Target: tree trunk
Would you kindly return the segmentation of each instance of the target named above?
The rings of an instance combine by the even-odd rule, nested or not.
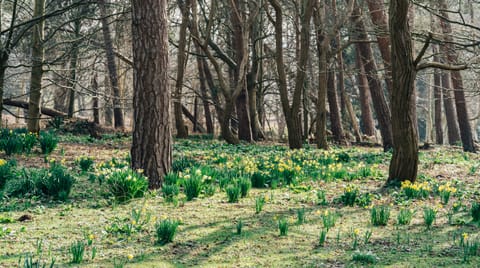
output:
[[[98,87],[97,76],[98,75],[94,74],[92,80],[91,84],[92,83],[93,99],[92,103],[93,105],[92,109],[93,111],[93,115],[94,123],[99,124],[100,124],[99,106],[98,91]]]
[[[441,76],[441,72],[439,69],[435,69],[434,72],[434,83],[433,87],[434,97],[434,120],[435,128],[436,144],[442,145],[443,143],[443,138],[442,115],[442,99]],[[434,61],[439,62],[438,56],[434,56]],[[436,49],[433,50],[434,54],[437,53]]]
[[[442,71],[441,74],[442,88],[443,88],[442,92],[446,118],[447,124],[447,132],[448,140],[450,145],[454,145],[460,142],[460,131],[458,126],[455,107],[453,97],[451,93],[452,88],[451,87],[451,83],[450,72],[446,71]]]
[[[383,1],[375,0],[366,0],[369,10],[371,19],[374,25],[375,33],[380,52],[383,60],[385,71],[385,79],[388,92],[391,94],[393,85],[392,78],[390,44],[390,40],[388,34],[388,23],[386,15],[384,11],[386,9]]]
[[[107,61],[107,66],[109,74],[109,77],[113,92],[113,102],[114,124],[114,128],[124,128],[124,122],[122,105],[121,98],[121,92],[119,87],[117,69],[115,61],[115,55],[113,49],[113,45],[109,28],[108,24],[106,8],[106,0],[98,0],[98,4],[100,9],[102,28],[103,35]]]
[[[207,130],[208,135],[209,134],[213,134],[214,132],[212,118],[210,110],[206,85],[205,73],[201,57],[197,57],[196,59],[200,86],[200,89],[204,111],[205,118]],[[195,44],[195,48],[197,53],[200,54],[200,49],[196,43]]]
[[[29,102],[28,116],[27,127],[29,132],[38,133],[40,129],[39,121],[40,117],[40,108],[43,70],[44,51],[43,44],[45,19],[41,18],[33,28],[32,35],[32,65],[30,85]],[[34,12],[33,16],[34,18],[43,16],[45,12],[45,0],[35,0]]]
[[[464,92],[463,81],[460,71],[451,71],[451,80],[454,91],[455,103],[458,121],[463,148],[464,152],[475,152],[476,150],[473,140],[472,131],[467,110],[467,105]],[[444,36],[444,40],[447,42],[442,46],[446,54],[448,63],[455,64],[458,60],[458,56],[453,45],[451,24],[447,21],[449,18],[449,14],[445,11],[449,8],[444,0],[440,0],[439,3],[441,16],[446,19],[440,19],[440,23]]]
[[[182,91],[184,76],[186,61],[186,54],[185,52],[187,40],[187,32],[188,20],[189,12],[191,4],[191,0],[187,0],[185,1],[178,1],[178,5],[180,9],[182,14],[182,18],[180,28],[178,48],[177,57],[177,73],[175,86],[175,90],[173,96],[174,111],[176,131],[176,136],[179,138],[188,138],[188,133],[182,115]]]
[[[414,63],[411,35],[408,23],[409,0],[392,0],[390,4],[389,14],[390,18],[390,26],[392,69],[393,87],[391,95],[393,144],[394,144],[393,153],[389,169],[389,175],[387,184],[397,184],[402,181],[406,180],[415,181],[417,176],[418,166],[418,136],[416,123],[416,110],[415,87],[416,67]]]
[[[3,97],[5,81],[5,76],[7,67],[8,59],[8,55],[7,53],[2,51],[0,55],[0,127],[2,126],[3,122],[2,123],[3,103]]]
[[[80,41],[75,41],[72,46],[72,52],[70,60],[70,74],[68,86],[69,90],[68,118],[72,118],[73,117],[75,102],[75,93],[77,65],[78,60],[79,44]],[[81,20],[77,18],[74,22],[74,28],[75,40],[79,40],[81,37],[80,33],[81,25]]]
[[[334,141],[338,144],[342,144],[344,139],[343,128],[342,128],[340,112],[338,101],[337,93],[335,83],[335,73],[333,67],[328,71],[327,78],[327,96],[329,105],[331,128],[333,136]]]
[[[361,42],[356,44],[360,53],[366,74],[374,108],[376,113],[383,142],[384,151],[388,151],[393,146],[391,124],[391,117],[390,112],[377,71],[377,68],[370,44],[365,42]],[[366,32],[364,23],[360,16],[360,11],[358,5],[356,5],[352,13],[352,19],[355,23],[355,31],[359,40],[367,40],[368,38]]]
[[[361,114],[361,121],[364,134],[371,137],[376,137],[375,128],[373,117],[370,104],[372,102],[368,85],[368,81],[365,72],[364,68],[364,64],[360,55],[360,51],[358,46],[356,46],[356,65],[358,74],[357,75],[357,81],[359,90],[359,94]]]
[[[133,169],[144,169],[144,173],[149,179],[149,185],[152,189],[161,187],[164,175],[170,171],[172,160],[172,141],[169,110],[170,102],[170,93],[168,85],[168,39],[167,0],[132,0],[132,30],[134,69],[134,112],[133,139],[131,151]]]

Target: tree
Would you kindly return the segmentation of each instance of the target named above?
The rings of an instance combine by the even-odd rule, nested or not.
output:
[[[392,0],[390,4],[389,15],[389,25],[391,44],[392,74],[393,82],[393,86],[390,99],[392,115],[393,153],[389,168],[389,172],[388,183],[396,183],[399,181],[408,180],[412,181],[416,180],[418,167],[418,137],[416,124],[416,103],[414,86],[416,75],[416,67],[418,60],[414,61],[410,28],[408,22],[409,0]]]
[[[149,180],[149,188],[160,188],[164,175],[170,171],[172,159],[172,143],[169,108],[171,99],[168,84],[168,41],[167,0],[132,0],[132,25],[134,72],[134,114],[133,139],[131,151],[132,159],[132,169],[143,169]]]
[[[27,127],[30,132],[38,133],[40,129],[39,121],[40,117],[40,107],[42,83],[43,71],[44,51],[43,44],[45,19],[42,18],[45,12],[45,0],[35,0],[34,11],[33,17],[37,18],[41,17],[33,28],[32,37],[32,66],[30,84],[28,115]]]

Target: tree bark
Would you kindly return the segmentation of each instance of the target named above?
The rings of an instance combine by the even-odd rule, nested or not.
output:
[[[357,81],[359,90],[359,94],[361,114],[361,123],[364,134],[371,137],[376,137],[375,128],[373,117],[370,104],[371,102],[370,90],[369,90],[367,77],[364,68],[364,64],[360,55],[360,51],[358,46],[356,46],[356,65],[358,73],[357,76]]]
[[[438,69],[434,69],[434,83],[433,87],[434,97],[434,120],[435,128],[436,144],[443,145],[443,138],[442,115],[442,99],[441,76],[441,71]],[[438,56],[434,56],[434,61],[439,62]],[[439,53],[434,47],[434,54]]]
[[[119,86],[117,69],[115,61],[115,57],[112,40],[108,24],[106,8],[106,0],[97,0],[100,8],[102,31],[104,39],[104,44],[106,53],[107,63],[107,67],[109,75],[110,82],[112,87],[113,95],[113,103],[114,125],[115,128],[124,128],[124,121],[122,105],[121,98],[121,92]]]
[[[188,133],[182,115],[182,91],[184,76],[186,61],[186,54],[185,52],[187,40],[187,32],[188,18],[189,12],[191,5],[191,0],[184,1],[177,1],[179,7],[181,11],[182,17],[180,28],[178,48],[177,55],[177,73],[175,86],[175,90],[173,96],[174,114],[175,118],[176,134],[177,138],[188,138]]]
[[[68,117],[71,118],[73,117],[75,102],[75,93],[77,66],[80,41],[75,41],[72,45],[72,52],[70,60],[70,75],[68,84],[69,92]],[[81,22],[80,18],[74,21],[74,28],[75,40],[79,40],[81,36],[80,34]]]
[[[211,113],[208,100],[208,96],[206,86],[206,82],[205,73],[201,57],[199,55],[196,59],[198,72],[200,88],[200,92],[202,97],[202,101],[203,105],[206,124],[208,134],[213,134],[214,132],[213,124],[212,119]],[[200,54],[200,49],[197,44],[195,44],[195,48],[197,53]]]
[[[384,151],[387,151],[393,147],[390,110],[387,103],[379,77],[378,78],[377,68],[371,47],[369,43],[361,42],[356,44],[360,53],[366,74],[374,108],[376,113],[383,142]],[[352,13],[352,19],[355,24],[355,31],[359,40],[367,40],[367,36],[364,23],[360,16],[360,11],[358,5],[356,5]]]
[[[463,148],[464,152],[476,152],[476,149],[473,140],[472,130],[470,124],[467,109],[467,105],[464,92],[463,81],[460,71],[453,70],[451,73],[451,80],[454,91],[456,111],[457,111],[457,116]],[[447,42],[442,46],[446,54],[448,63],[453,64],[458,63],[458,56],[452,43],[452,29],[450,24],[447,20],[449,19],[449,14],[445,11],[449,8],[444,0],[440,0],[439,3],[441,16],[446,19],[440,19],[440,23],[444,36],[444,40]]]
[[[30,84],[29,103],[28,112],[27,127],[29,132],[38,133],[40,129],[39,121],[40,117],[41,94],[42,84],[43,70],[44,50],[43,46],[44,30],[45,21],[42,17],[33,28],[32,37],[32,66]],[[34,18],[43,16],[45,12],[45,0],[35,0],[34,12],[33,16]]]
[[[98,91],[98,87],[97,76],[98,75],[94,74],[92,80],[92,89],[94,96],[93,94],[93,99],[92,103],[93,105],[92,110],[93,108],[93,113],[94,123],[99,124],[100,124],[99,106]]]
[[[164,175],[170,171],[172,160],[172,142],[169,107],[171,99],[168,84],[168,39],[167,0],[132,0],[132,30],[134,69],[134,114],[133,139],[131,151],[133,169],[144,169],[144,173],[149,179],[149,185],[152,189],[161,187]]]
[[[340,109],[339,109],[337,93],[335,79],[335,73],[332,66],[328,71],[327,78],[327,95],[329,106],[329,112],[331,127],[332,132],[334,141],[338,144],[342,144],[344,137],[343,130],[341,122]]]
[[[453,97],[451,93],[452,88],[451,87],[451,80],[449,71],[441,71],[442,92],[443,102],[444,105],[447,124],[447,132],[448,140],[450,145],[454,145],[460,142],[460,131],[458,126],[456,112]]]
[[[416,67],[413,58],[413,53],[410,29],[408,23],[409,0],[392,0],[390,4],[389,14],[390,20],[391,51],[393,87],[391,95],[393,146],[394,144],[393,153],[389,168],[389,175],[387,184],[397,184],[402,181],[406,180],[415,181],[417,176],[418,166],[418,136],[416,122],[416,110],[415,87]]]

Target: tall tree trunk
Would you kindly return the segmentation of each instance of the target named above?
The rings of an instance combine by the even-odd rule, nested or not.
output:
[[[442,99],[441,76],[441,71],[438,69],[434,69],[434,83],[433,87],[434,97],[434,120],[435,128],[436,144],[443,144],[443,138],[442,115]],[[438,56],[434,56],[434,61],[439,62]],[[435,46],[434,48],[434,54],[438,53]]]
[[[389,109],[377,71],[377,68],[370,44],[365,42],[361,42],[356,44],[359,50],[367,77],[373,104],[376,113],[383,142],[384,151],[388,151],[393,146],[390,109]],[[356,5],[352,13],[352,19],[355,23],[355,31],[359,40],[367,40],[368,38],[366,32],[364,23],[360,16],[360,11],[358,5]]]
[[[172,160],[172,142],[169,107],[171,99],[168,84],[168,39],[167,0],[132,0],[132,29],[134,73],[134,114],[133,139],[131,151],[132,159],[132,169],[143,169],[145,174],[149,179],[149,188],[157,188],[161,187],[164,175],[170,171]]]
[[[32,64],[29,99],[28,117],[27,126],[29,132],[38,133],[40,129],[39,121],[40,117],[41,94],[43,71],[44,50],[43,46],[44,30],[45,21],[42,17],[33,28],[32,35]],[[45,0],[35,0],[34,12],[33,17],[35,18],[44,16],[45,10]]]
[[[288,98],[287,81],[283,56],[283,17],[281,5],[277,0],[268,0],[275,11],[275,21],[274,25],[275,29],[276,61],[279,83],[280,98],[287,125],[289,145],[290,149],[297,149],[302,148],[303,144],[302,137],[302,129],[300,109],[301,105],[301,99],[306,75],[306,71],[310,42],[310,23],[314,5],[314,0],[306,0],[302,6],[303,15],[301,20],[300,52],[295,81],[295,86],[291,106]]]
[[[386,10],[385,6],[383,1],[375,0],[366,0],[369,10],[371,19],[375,27],[374,27],[380,52],[383,60],[385,71],[385,80],[388,92],[391,94],[393,85],[392,78],[390,44],[390,40],[388,34],[388,22],[387,17],[384,11]]]
[[[463,81],[460,71],[455,71],[451,71],[451,78],[454,91],[456,109],[463,149],[466,152],[476,152],[476,149],[473,140],[472,130],[470,124],[467,109],[467,105],[464,92]],[[449,15],[447,12],[448,7],[445,0],[440,0],[439,3],[441,16],[446,19],[440,19],[440,24],[444,35],[444,39],[446,42],[443,46],[444,50],[446,53],[448,63],[453,64],[458,63],[458,56],[452,43],[452,29],[450,24],[447,20],[449,19]]]
[[[326,150],[328,149],[326,126],[327,124],[327,113],[326,109],[327,91],[327,56],[328,44],[325,35],[323,21],[325,18],[325,5],[321,2],[317,3],[314,15],[317,54],[318,62],[318,81],[317,100],[315,104],[317,114],[316,117],[316,143],[318,148]]]
[[[101,19],[102,27],[102,31],[103,35],[107,61],[107,67],[108,69],[110,82],[112,87],[113,95],[113,102],[114,124],[114,128],[124,128],[124,121],[122,105],[121,98],[121,92],[119,87],[118,78],[117,68],[116,66],[112,40],[108,24],[106,8],[106,0],[97,0],[100,8]]]
[[[388,183],[397,184],[402,181],[406,180],[415,181],[417,176],[418,166],[418,136],[416,122],[416,106],[415,89],[416,67],[413,58],[413,53],[411,35],[408,23],[409,0],[392,0],[389,8],[390,26],[392,67],[393,89],[391,95],[393,144],[394,144],[393,153],[389,168],[389,172]]]
[[[69,119],[73,117],[75,102],[75,94],[76,78],[78,57],[80,41],[75,41],[72,46],[72,52],[70,60],[70,74],[68,86],[69,90],[69,96],[68,115]],[[81,19],[76,19],[74,22],[74,28],[75,40],[79,40],[81,36],[80,34],[81,24]]]
[[[206,124],[208,134],[213,134],[214,130],[211,113],[209,105],[208,96],[206,86],[206,82],[205,73],[201,57],[196,57],[197,65],[199,80],[200,88],[200,92],[202,97],[202,101],[203,105]],[[200,54],[200,49],[196,43],[195,44],[195,48],[197,53]]]
[[[443,87],[442,93],[445,112],[447,124],[447,133],[449,144],[453,145],[457,144],[460,140],[460,131],[458,126],[455,107],[453,97],[451,93],[452,88],[451,87],[451,80],[449,71],[442,71],[441,73],[442,89]]]
[[[182,91],[184,76],[186,61],[186,54],[185,52],[187,40],[187,29],[189,12],[191,4],[191,0],[184,1],[177,1],[182,14],[182,18],[180,28],[178,48],[177,57],[177,73],[175,86],[175,90],[173,96],[175,123],[177,133],[176,134],[178,138],[184,138],[188,137],[188,132],[185,125],[182,114]]]
[[[370,105],[371,101],[370,90],[369,90],[367,77],[364,68],[364,64],[360,55],[360,51],[357,45],[356,47],[356,67],[358,72],[357,77],[357,81],[359,90],[359,94],[361,114],[361,121],[363,129],[363,133],[368,136],[372,137],[376,137],[375,128],[374,122],[373,117]]]
[[[242,88],[238,96],[235,101],[237,117],[238,119],[238,138],[244,141],[251,142],[253,139],[252,134],[250,109],[248,101],[249,99],[247,88],[247,74],[246,70],[240,70],[239,68],[246,68],[246,66],[242,66],[240,63],[244,57],[248,57],[248,37],[245,24],[246,16],[246,9],[243,0],[231,0],[231,9],[230,20],[233,28],[232,41],[232,48],[237,66],[233,71],[234,79],[234,83],[233,87],[237,87],[240,82]],[[240,77],[241,74],[245,77]]]
[[[341,121],[340,111],[338,103],[337,93],[335,83],[335,75],[334,68],[332,67],[328,70],[327,79],[327,96],[329,105],[331,128],[333,136],[334,141],[339,144],[343,143],[344,136]]]
[[[93,105],[92,110],[93,108],[93,115],[94,123],[99,124],[100,124],[99,105],[98,92],[99,88],[98,87],[97,76],[98,75],[94,74],[91,82],[93,94],[92,100],[93,99],[92,103]]]
[[[3,97],[5,81],[5,76],[7,68],[8,58],[8,54],[5,52],[1,51],[0,58],[0,127],[1,127],[3,123],[2,123],[3,103]]]

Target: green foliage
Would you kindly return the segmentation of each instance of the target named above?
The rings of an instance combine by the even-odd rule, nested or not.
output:
[[[189,168],[191,168],[197,166],[198,166],[199,163],[194,159],[187,157],[181,157],[177,159],[175,159],[173,160],[172,165],[172,171],[176,173],[177,172],[182,172]]]
[[[9,156],[10,155],[18,153],[21,153],[23,149],[23,140],[21,136],[12,131],[3,130],[3,132],[8,132],[2,134],[0,140],[0,148],[5,151],[5,154]]]
[[[265,201],[266,201],[264,196],[257,196],[255,199],[255,213],[258,214],[263,210],[263,205],[264,207]]]
[[[162,194],[166,201],[169,202],[173,202],[175,198],[179,195],[180,190],[178,185],[174,184],[163,184],[162,187]]]
[[[400,225],[408,225],[410,224],[414,214],[415,214],[415,210],[406,208],[401,208],[398,215],[397,216],[397,223]]]
[[[44,268],[46,267],[53,268],[55,263],[55,258],[52,257],[52,258],[49,264],[48,263],[42,263],[42,261],[39,256],[38,260],[34,260],[34,257],[30,254],[25,254],[25,257],[23,261],[23,266],[22,264],[22,260],[21,256],[20,259],[18,261],[18,267],[29,268]]]
[[[108,190],[118,201],[123,202],[127,201],[131,199],[141,197],[145,194],[148,189],[148,179],[141,174],[127,167],[119,169],[113,169],[106,177],[106,182],[108,186]]]
[[[6,160],[0,159],[0,191],[4,187],[7,181],[16,178],[15,170],[16,164],[16,162],[11,160],[7,162]]]
[[[472,217],[474,222],[480,222],[480,202],[473,202],[470,211],[470,213]]]
[[[297,224],[301,224],[305,223],[306,219],[306,213],[305,208],[301,207],[303,208],[297,209],[296,213],[297,211]]]
[[[48,155],[57,147],[58,142],[58,138],[57,138],[55,133],[53,132],[41,132],[40,134],[39,141],[41,150],[43,154]]]
[[[201,192],[203,184],[202,179],[202,175],[200,170],[196,170],[195,172],[191,174],[186,176],[184,182],[183,181],[184,187],[184,191],[188,202],[199,196]]]
[[[67,199],[71,191],[72,186],[75,182],[75,178],[71,175],[67,168],[58,163],[52,162],[50,168],[45,176],[39,176],[35,181],[35,185],[37,190],[41,193],[47,196],[52,197],[56,199],[63,200]]]
[[[204,184],[203,191],[204,191],[204,195],[207,197],[213,196],[216,192],[217,190],[217,186],[215,184],[209,183],[211,184]]]
[[[262,172],[258,171],[260,172],[256,172],[251,175],[251,181],[252,187],[257,188],[264,188],[267,183],[267,178],[268,180],[266,173]]]
[[[354,205],[357,201],[357,199],[359,195],[359,191],[357,187],[353,185],[347,185],[349,186],[345,187],[343,195],[340,198],[341,201],[344,205],[349,206],[354,206]]]
[[[23,168],[16,177],[7,181],[4,190],[4,194],[10,197],[17,197],[24,196],[28,194],[32,194],[32,195],[37,193],[36,188],[36,182],[42,180],[48,176],[48,171],[44,169],[39,169],[31,168],[29,169]]]
[[[227,186],[225,190],[227,195],[228,202],[230,203],[234,203],[238,202],[239,199],[241,194],[241,189],[239,185],[237,184],[231,184]]]
[[[318,199],[317,204],[320,205],[328,205],[328,200],[327,202],[326,194],[324,190],[319,190],[316,192],[317,196],[317,201]]]
[[[320,233],[319,240],[319,246],[322,247],[326,244],[325,243],[327,237],[328,229],[324,228],[323,228]]]
[[[84,173],[89,171],[93,168],[94,162],[93,158],[86,156],[81,156],[83,157],[79,157],[76,161],[80,168],[80,170]]]
[[[336,214],[328,210],[325,210],[325,212],[321,214],[321,217],[324,228],[328,231],[333,227],[335,226],[337,216],[336,215]]]
[[[371,252],[364,252],[356,251],[352,256],[352,260],[356,262],[359,262],[363,264],[373,264],[377,263],[378,259],[378,257],[374,254]]]
[[[71,263],[78,264],[82,263],[84,257],[85,249],[85,245],[84,241],[80,240],[73,242],[70,246],[69,251],[71,255]]]
[[[242,234],[243,222],[241,219],[237,221],[236,227],[236,231],[237,235],[241,235]]]
[[[424,220],[424,223],[427,228],[431,228],[431,227],[434,222],[436,218],[436,210],[432,208],[428,207],[425,207],[423,212],[424,212],[423,216]]]
[[[238,184],[240,188],[241,196],[243,198],[247,196],[252,186],[251,180],[247,178],[243,177],[239,179]]]
[[[33,148],[36,144],[38,141],[38,137],[36,134],[32,133],[24,133],[26,134],[21,134],[22,138],[23,138],[22,149],[24,153],[30,154]]]
[[[386,226],[390,217],[390,208],[387,206],[373,206],[370,211],[371,217],[371,222],[373,226]]]
[[[173,242],[179,223],[177,220],[166,219],[160,221],[155,224],[156,236],[156,243],[162,245],[164,245],[168,243]]]
[[[288,232],[289,224],[287,219],[283,218],[282,218],[278,220],[278,227],[280,234],[280,236],[287,236]]]

